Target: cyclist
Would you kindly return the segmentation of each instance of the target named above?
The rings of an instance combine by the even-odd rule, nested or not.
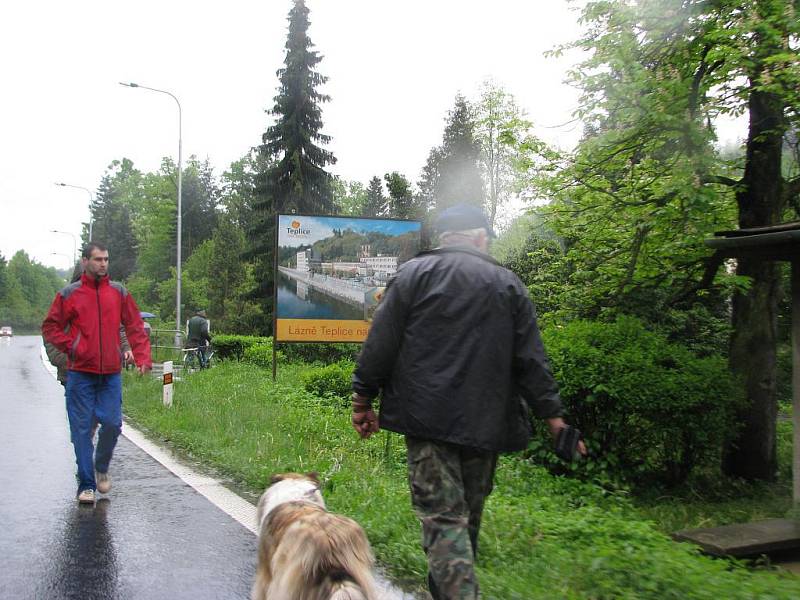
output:
[[[208,367],[207,355],[212,339],[209,332],[209,323],[204,310],[197,310],[189,320],[187,326],[188,331],[187,334],[187,348],[197,348],[197,352],[201,369]]]

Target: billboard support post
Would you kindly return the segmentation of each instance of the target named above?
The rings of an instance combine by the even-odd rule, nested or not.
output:
[[[280,215],[276,212],[274,226],[274,240],[273,263],[273,328],[272,351],[272,375],[273,383],[276,383],[277,371],[277,321],[278,299],[278,273],[279,229]]]
[[[272,372],[273,384],[276,380],[277,366],[277,352],[276,348],[277,344],[274,339],[274,335],[273,334],[272,355]]]

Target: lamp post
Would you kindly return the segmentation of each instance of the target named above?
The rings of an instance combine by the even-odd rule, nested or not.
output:
[[[176,345],[180,346],[181,336],[181,294],[182,232],[182,111],[180,103],[177,97],[169,91],[148,87],[131,82],[129,83],[119,82],[121,86],[144,89],[168,95],[174,99],[178,108],[178,123],[179,127],[178,146],[178,158],[177,199],[177,250],[176,271],[177,279],[176,302],[176,328],[177,332],[175,338]]]
[[[77,243],[76,238],[73,233],[57,230],[50,230],[51,233],[56,233],[60,234],[69,235],[73,240],[73,260],[77,263]]]
[[[93,217],[91,210],[91,206],[93,202],[93,196],[91,190],[82,186],[73,185],[61,182],[56,182],[55,185],[63,187],[68,187],[85,190],[89,195],[90,203],[89,226],[88,237],[88,241],[92,241],[92,237]]]

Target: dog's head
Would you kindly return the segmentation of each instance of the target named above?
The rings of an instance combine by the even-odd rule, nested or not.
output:
[[[307,480],[313,482],[318,488],[320,484],[319,475],[317,472],[309,472],[304,474],[291,472],[289,473],[281,473],[273,475],[270,480],[270,484],[273,485],[286,480]]]
[[[258,505],[258,521],[263,522],[270,512],[280,505],[289,502],[303,502],[316,505],[324,509],[325,504],[321,494],[319,477],[317,473],[313,472],[307,474],[293,473],[284,473],[273,475],[270,481],[270,485],[261,496]]]

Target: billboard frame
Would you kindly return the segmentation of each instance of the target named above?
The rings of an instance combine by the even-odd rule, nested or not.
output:
[[[418,223],[419,246],[417,252],[422,251],[424,225],[423,220],[376,217],[330,214],[282,212],[276,212],[274,220],[273,269],[273,317],[272,321],[273,329],[273,355],[272,359],[273,369],[273,381],[276,377],[276,360],[278,343],[285,344],[308,343],[345,343],[360,344],[364,341],[306,340],[289,340],[277,342],[278,323],[278,287],[279,267],[278,262],[279,240],[279,226],[281,217],[298,218],[306,218],[339,219],[373,221],[384,221],[410,223]]]

